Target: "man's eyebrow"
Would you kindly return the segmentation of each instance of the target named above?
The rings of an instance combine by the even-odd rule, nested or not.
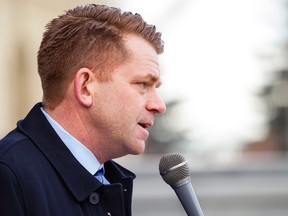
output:
[[[159,76],[156,76],[152,74],[148,74],[144,76],[144,78],[149,79],[150,82],[155,83],[156,83],[156,86],[157,88],[161,86],[162,82]]]

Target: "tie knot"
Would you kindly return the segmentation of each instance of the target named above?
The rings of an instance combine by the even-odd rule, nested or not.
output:
[[[104,168],[103,167],[101,168],[96,172],[95,176],[104,176]]]
[[[107,180],[104,175],[105,171],[103,166],[102,168],[98,170],[94,176],[102,183],[105,184],[110,184],[108,180]]]

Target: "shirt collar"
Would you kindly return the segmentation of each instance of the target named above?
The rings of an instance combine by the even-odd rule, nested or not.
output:
[[[84,167],[93,175],[100,169],[104,166],[101,164],[99,162],[92,152],[87,148],[80,142],[70,134],[55,121],[41,106],[41,110],[50,124],[63,142],[71,152],[75,158],[79,161],[80,164]]]

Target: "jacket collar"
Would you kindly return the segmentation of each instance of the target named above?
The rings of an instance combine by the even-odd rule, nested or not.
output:
[[[99,188],[102,184],[98,181],[78,162],[69,150],[55,132],[39,108],[43,105],[39,103],[37,103],[28,114],[25,119],[18,122],[17,126],[20,131],[25,134],[31,139],[33,143],[41,152],[55,169],[59,176],[60,176],[71,192],[78,201],[82,201],[88,197],[91,193]],[[110,161],[105,163],[105,167],[107,163],[109,165],[106,167],[113,169],[106,172],[113,173],[117,173],[113,175],[120,179],[123,178],[130,178],[134,179],[135,175],[131,172],[113,162],[114,161]]]

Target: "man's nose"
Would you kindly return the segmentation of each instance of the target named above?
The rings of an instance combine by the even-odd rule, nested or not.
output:
[[[147,103],[147,110],[154,112],[154,114],[160,114],[158,115],[165,113],[166,109],[166,106],[164,102],[161,97],[160,97],[156,91],[155,91],[152,97],[150,97]]]

